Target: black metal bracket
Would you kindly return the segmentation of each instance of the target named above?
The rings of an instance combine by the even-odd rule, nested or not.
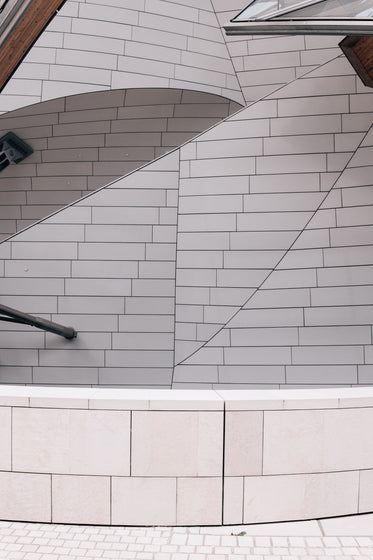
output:
[[[0,304],[0,316],[0,320],[29,325],[64,337],[68,339],[72,339],[77,337],[77,332],[71,327],[66,327],[40,317],[30,315]]]
[[[12,132],[9,132],[0,138],[0,172],[5,168],[11,164],[16,164],[20,162],[31,154],[33,153],[33,149],[27,143],[20,139],[17,135]]]

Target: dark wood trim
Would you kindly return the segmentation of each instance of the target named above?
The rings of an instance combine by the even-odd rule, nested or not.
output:
[[[33,0],[30,6],[16,24],[0,49],[0,93],[27,53],[56,13],[66,0]]]
[[[373,36],[347,36],[339,45],[348,60],[353,67],[365,86],[369,87],[373,87]]]

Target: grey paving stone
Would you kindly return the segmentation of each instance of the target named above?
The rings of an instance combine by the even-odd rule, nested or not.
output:
[[[62,525],[0,521],[0,559],[15,560],[77,560],[100,558],[104,559],[157,560],[323,560],[342,559],[346,560],[367,559],[373,557],[373,514],[303,522],[211,527],[122,527]]]

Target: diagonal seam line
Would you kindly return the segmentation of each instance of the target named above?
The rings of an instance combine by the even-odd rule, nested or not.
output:
[[[299,232],[294,240],[273,268],[254,291],[250,296],[234,314],[210,339],[205,342],[196,350],[176,365],[180,365],[199,352],[203,348],[207,346],[222,330],[226,328],[229,324],[249,302],[255,294],[259,291],[270,276],[278,267],[279,265],[287,255],[293,248],[295,244],[301,236],[316,214],[321,208],[327,198],[333,190],[335,186],[344,173],[349,167],[349,165],[355,155],[361,146],[368,134],[372,130],[373,124],[372,123],[357,147],[343,168],[330,189],[326,193],[324,198],[320,202],[318,206],[313,213],[304,226]]]
[[[54,216],[90,197],[102,190],[106,189],[110,189],[111,186],[123,179],[139,171],[144,171],[149,166],[174,152],[195,141],[206,133],[223,123],[229,121],[229,119],[255,104],[268,98],[278,91],[297,81],[305,78],[316,70],[313,68],[300,77],[294,79],[285,84],[283,84],[269,93],[243,107],[216,123],[215,123],[205,130],[197,134],[182,144],[172,149],[168,152],[146,163],[122,176],[121,176],[76,200],[52,213],[47,216],[40,219],[0,241],[0,244],[11,240],[19,234],[24,232]],[[317,67],[317,70],[345,55],[342,53],[337,56],[329,60]],[[228,97],[220,96],[224,99],[231,101],[234,101]],[[167,89],[181,89],[187,91],[186,88],[164,88]],[[121,88],[123,89],[128,90],[128,88]],[[67,97],[65,96],[65,102]]]
[[[178,191],[177,202],[176,228],[175,243],[175,259],[174,263],[175,277],[174,282],[175,290],[175,294],[173,300],[173,309],[174,313],[173,320],[173,360],[171,380],[170,388],[173,387],[175,372],[176,341],[176,298],[177,276],[177,260],[178,246],[179,226],[178,228],[179,220],[179,207],[180,195],[179,197],[180,189],[180,177],[181,155],[181,149],[179,149],[179,156],[178,161],[179,167],[177,193]]]
[[[194,138],[186,142],[186,143],[179,147],[180,148],[194,141],[198,141],[198,138],[202,136],[206,133],[225,122],[229,121],[232,117],[239,114],[248,108],[269,98],[277,92],[285,88],[291,84],[303,79],[322,68],[328,64],[344,56],[343,52],[320,65],[317,69],[313,68],[300,77],[296,78],[285,84],[283,84],[269,93],[243,107],[233,114],[228,116],[205,131],[199,134]],[[183,363],[195,354],[202,348],[208,344],[235,316],[251,298],[249,298],[225,324],[212,336],[194,351],[179,362],[174,364],[174,368]],[[349,164],[353,155],[351,157],[330,189],[327,194],[333,189],[336,183]],[[260,289],[262,285],[266,280],[273,270],[275,270],[282,260],[281,258],[279,261],[257,289]],[[315,214],[319,209],[319,208],[325,199],[320,202],[319,207],[315,210]],[[354,153],[358,150],[361,145],[360,142]],[[296,239],[292,245],[287,249],[289,250],[293,245],[297,239]],[[309,222],[303,227],[306,228]],[[256,289],[252,296],[256,293]],[[370,131],[368,130],[366,134]]]

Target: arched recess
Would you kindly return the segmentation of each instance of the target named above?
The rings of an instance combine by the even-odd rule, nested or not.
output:
[[[228,99],[209,93],[178,89],[159,88],[139,89],[135,88],[80,94],[44,102],[10,112],[0,116],[0,136],[11,130],[31,145],[34,153],[18,165],[9,166],[0,173],[0,238],[4,239],[91,192],[136,169],[182,144],[239,109],[240,105]]]

